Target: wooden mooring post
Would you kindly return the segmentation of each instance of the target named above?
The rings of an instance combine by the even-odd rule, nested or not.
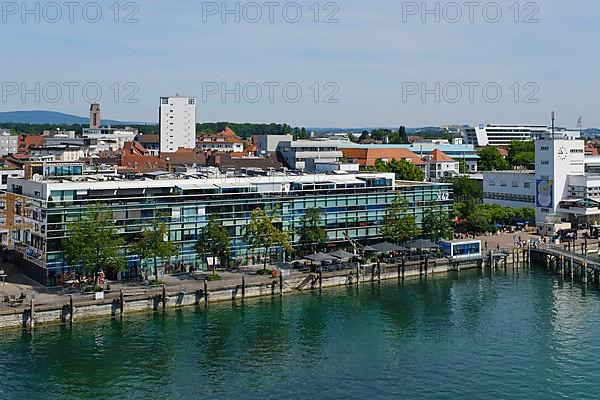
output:
[[[204,279],[204,283],[203,287],[204,293],[204,301],[205,307],[208,306],[208,286],[207,279]]]
[[[283,296],[284,284],[283,272],[280,269],[279,280],[279,292],[281,298]]]
[[[69,296],[69,319],[70,325],[73,325],[74,317],[74,311],[75,313],[74,305],[73,296],[71,293]]]
[[[124,295],[124,291],[122,287],[120,290],[120,313],[121,317],[123,317],[125,312],[125,306]]]
[[[245,277],[243,274],[242,278],[242,282],[241,286],[242,292],[242,301],[246,300],[245,299],[246,287]]]
[[[35,326],[35,301],[33,295],[32,298],[30,300],[30,329],[33,330]]]

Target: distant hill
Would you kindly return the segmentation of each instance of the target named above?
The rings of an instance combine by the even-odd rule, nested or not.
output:
[[[0,112],[0,123],[12,123],[35,124],[48,124],[67,125],[80,124],[85,125],[89,124],[89,118],[52,111],[44,111],[35,110],[31,111]],[[133,122],[127,122],[102,119],[102,125],[121,125],[136,124]]]

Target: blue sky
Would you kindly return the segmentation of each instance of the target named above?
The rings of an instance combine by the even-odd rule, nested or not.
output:
[[[239,24],[235,13],[222,16],[222,2],[144,0],[134,7],[126,1],[118,3],[120,11],[116,24],[112,0],[98,2],[103,13],[97,23],[91,23],[96,7],[83,0],[74,10],[73,22],[69,21],[68,8],[61,6],[62,17],[55,23],[48,22],[56,15],[52,8],[40,9],[40,22],[23,10],[5,9],[0,17],[0,35],[2,43],[2,87],[0,111],[40,109],[87,115],[89,98],[97,98],[94,87],[101,87],[103,115],[112,119],[157,121],[158,97],[177,93],[198,96],[197,121],[283,122],[304,126],[414,126],[465,123],[547,123],[552,110],[557,112],[559,125],[573,127],[581,114],[585,127],[600,126],[600,114],[595,111],[600,84],[596,68],[600,60],[596,21],[600,13],[600,3],[588,0],[520,2],[518,18],[515,13],[514,1],[482,2],[474,6],[473,23],[463,2],[425,2],[433,13],[423,15],[422,2],[346,0],[334,3],[309,1],[277,2],[271,23],[264,1],[257,2],[263,18],[253,23],[257,8],[239,2]],[[68,82],[78,82],[72,102],[68,95]],[[40,96],[39,103],[31,92],[23,97],[22,84]],[[124,17],[133,12],[137,23],[123,23]],[[92,88],[86,99],[81,89],[85,84]],[[298,9],[303,12],[299,22],[292,23]],[[223,99],[220,92],[224,85],[231,91]],[[424,87],[430,91],[423,100],[420,92]],[[538,23],[523,23],[528,15]],[[324,23],[328,14],[336,23]],[[227,2],[228,9],[235,9],[235,2]],[[115,82],[121,88],[115,99]],[[127,93],[136,103],[124,100]],[[63,94],[53,91],[57,83]],[[469,84],[474,88],[469,100]],[[84,5],[89,13],[83,18]],[[315,7],[320,11],[316,22]]]

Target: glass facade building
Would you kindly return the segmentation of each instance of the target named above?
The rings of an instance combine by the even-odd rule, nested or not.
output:
[[[231,257],[240,264],[258,262],[260,255],[250,250],[244,240],[245,227],[253,210],[259,208],[274,210],[278,227],[290,232],[290,238],[294,247],[298,246],[301,219],[309,208],[321,208],[324,212],[324,223],[329,239],[328,247],[348,247],[346,236],[365,244],[381,240],[380,231],[389,205],[399,195],[406,197],[419,225],[427,208],[441,203],[449,212],[452,206],[451,185],[395,181],[393,174],[372,173],[339,175],[286,175],[205,179],[190,176],[168,179],[125,180],[114,177],[46,177],[36,180],[11,178],[8,183],[6,207],[9,248],[16,261],[28,275],[47,285],[60,285],[75,269],[63,260],[62,243],[68,233],[68,223],[80,219],[90,206],[99,204],[111,211],[116,225],[127,244],[122,250],[127,257],[128,267],[121,277],[126,278],[139,276],[142,271],[139,258],[133,249],[133,245],[156,218],[163,219],[169,227],[170,239],[177,244],[179,255],[166,263],[168,272],[186,270],[192,265],[201,266],[194,249],[201,230],[214,214],[220,218],[232,237]],[[291,260],[293,256],[279,249],[277,258]]]

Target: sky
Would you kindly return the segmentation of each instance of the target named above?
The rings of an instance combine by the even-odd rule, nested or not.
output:
[[[159,97],[179,94],[197,97],[197,121],[276,122],[309,127],[356,127],[437,126],[445,124],[515,123],[550,124],[550,113],[555,110],[559,126],[575,128],[581,115],[584,127],[600,127],[600,113],[596,112],[600,81],[597,72],[600,61],[597,20],[600,13],[600,1],[578,0],[473,2],[376,0],[310,1],[207,2],[198,0],[90,1],[71,2],[1,2],[0,16],[0,111],[51,110],[86,116],[91,102],[100,101],[105,118],[130,121],[158,121]]]

